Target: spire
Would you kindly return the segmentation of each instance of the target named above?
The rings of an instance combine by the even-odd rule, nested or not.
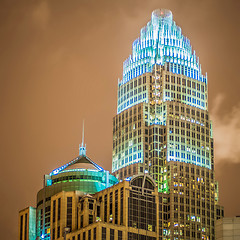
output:
[[[82,136],[82,147],[84,143],[84,121],[83,119],[83,123]]]
[[[80,157],[81,155],[85,156],[86,154],[86,143],[84,147],[84,120],[83,122],[82,137],[82,142],[83,143],[79,144],[79,153]]]

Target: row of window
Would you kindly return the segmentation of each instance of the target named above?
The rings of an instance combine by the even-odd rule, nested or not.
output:
[[[74,236],[70,239],[67,240],[91,240],[92,238],[92,231],[91,229],[89,230],[77,235],[78,236]],[[96,227],[95,229],[94,227],[93,232],[93,239],[97,239]]]
[[[103,201],[102,205],[104,209],[102,210],[103,212],[103,221],[117,224],[122,225],[123,223],[123,188],[121,188],[120,191],[120,205],[119,202],[119,192],[118,188],[115,192],[110,192],[108,198],[108,194],[99,197],[98,200],[101,203]],[[114,193],[115,203],[114,207],[113,205],[113,193]],[[97,211],[97,213],[100,218],[100,207]],[[118,216],[120,215],[120,222],[119,221]],[[115,209],[114,215],[113,213],[113,209]],[[119,207],[120,209],[120,214],[119,213]],[[109,209],[108,211],[108,207],[109,205]]]
[[[199,70],[195,69],[192,69],[194,68],[190,66],[189,60],[190,62],[190,57],[189,55],[181,54],[175,53],[175,51],[169,51],[169,48],[164,48],[164,55],[168,55],[166,57],[166,70],[173,73],[185,75],[185,76],[199,80],[200,80],[206,83],[206,78],[203,76],[199,74]],[[140,61],[142,57],[147,58],[149,57],[148,53],[150,52],[145,49],[142,49],[142,51],[143,55],[133,55],[136,57],[133,62],[138,62],[141,64],[137,64],[137,66],[131,66],[127,65],[129,69],[125,70],[126,67],[124,65],[123,80],[123,84],[127,81],[128,81],[141,75],[152,70],[152,66],[147,63],[140,63]],[[178,63],[173,63],[174,59],[178,59],[179,58],[185,60],[182,64]],[[169,45],[169,41],[166,39],[164,39],[164,44]]]
[[[128,126],[127,125],[132,123],[133,122],[134,122],[132,126],[131,124],[129,127],[129,130],[135,130],[137,126],[139,129],[141,126],[141,116],[139,113],[138,118],[136,117],[138,116],[134,116],[133,118],[130,117],[129,121],[127,120],[124,122],[123,120],[121,124],[120,122],[118,126],[114,126],[113,129],[113,133],[116,133],[114,132],[119,131],[119,136],[121,136],[121,132],[118,130],[122,130],[121,127],[124,128],[124,126]]]
[[[146,84],[146,76],[143,76],[143,78],[136,79],[133,81],[129,82],[123,86],[124,85],[120,86],[119,93],[118,91],[119,95],[119,96],[124,94],[133,89],[133,87],[135,88],[139,86],[142,86],[142,84]]]
[[[134,95],[136,95],[143,92],[147,90],[146,88],[146,84],[145,86],[139,87],[133,90],[134,91],[127,92],[127,94],[124,93],[124,94],[121,93],[119,97],[118,95],[118,103],[120,103],[128,99]]]
[[[186,113],[188,115],[192,114],[190,115],[200,117],[203,119],[205,118],[206,120],[210,119],[208,117],[208,113],[205,113],[198,110],[187,108],[189,107],[180,106],[176,104],[175,106],[171,104],[169,104],[169,111],[171,112],[175,111],[175,113],[181,112],[182,113]]]
[[[114,119],[115,121],[113,123],[114,127],[116,122],[116,126],[118,123],[119,122],[124,121],[124,118],[128,118],[128,113],[130,117],[134,114],[135,115],[138,113],[136,112],[141,113],[142,109],[141,106],[135,106],[134,108],[129,110],[130,111],[127,111],[124,113],[117,115]]]
[[[169,92],[175,91],[179,93],[190,95],[193,95],[191,96],[196,97],[200,99],[205,100],[205,95],[200,93],[200,92],[194,90],[188,89],[184,87],[177,86],[177,87],[174,85],[165,84],[165,89],[168,90],[172,90]]]
[[[125,110],[125,109],[130,107],[133,106],[134,103],[137,104],[141,101],[142,102],[147,102],[147,93],[142,93],[144,94],[138,94],[138,96],[136,96],[125,102],[120,103],[118,107],[118,112]]]
[[[174,84],[176,83],[176,84],[189,87],[190,88],[197,89],[195,90],[202,91],[204,94],[205,90],[205,86],[199,83],[197,83],[194,81],[188,80],[190,79],[186,80],[187,79],[183,78],[172,76],[166,75],[165,77],[165,81],[170,83],[170,82]]]
[[[166,90],[165,95],[164,101],[171,101],[175,99],[181,100],[188,104],[189,105],[193,105],[191,106],[197,107],[201,109],[205,109],[206,104],[205,103],[205,102],[195,98],[191,97],[187,95],[177,94],[174,92],[167,91]]]
[[[79,175],[65,176],[54,179],[52,181],[53,184],[64,181],[76,180],[83,179],[89,179],[98,181],[102,181],[102,177],[98,176],[90,175],[86,175],[82,174],[84,175]]]
[[[211,177],[212,181],[214,177],[213,173],[210,173],[209,170],[205,169],[205,171],[203,170],[201,170],[197,168],[187,166],[185,167],[181,165],[179,166],[175,165],[177,166],[174,166],[174,172],[177,172],[179,170],[180,172],[184,172],[194,174],[198,175],[200,178],[200,176],[207,179],[205,180],[207,180]]]

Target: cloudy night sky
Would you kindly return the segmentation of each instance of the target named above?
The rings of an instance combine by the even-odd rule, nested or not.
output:
[[[36,206],[36,195],[43,183],[43,175],[71,160],[78,155],[78,145],[81,141],[82,123],[85,119],[85,138],[87,146],[87,155],[94,161],[111,172],[112,128],[112,118],[116,114],[118,78],[122,77],[122,63],[131,53],[132,42],[140,35],[140,30],[151,18],[151,12],[158,8],[166,8],[172,11],[174,20],[182,29],[183,34],[189,38],[202,66],[203,73],[207,72],[209,91],[209,111],[214,127],[216,177],[219,182],[220,202],[225,208],[225,216],[240,215],[240,75],[239,71],[240,41],[240,1],[236,0],[98,0],[14,0],[0,0],[0,105],[1,115],[0,122],[1,142],[0,146],[1,160],[1,195],[0,202],[1,210],[0,219],[1,239],[17,239],[18,211],[28,206]]]

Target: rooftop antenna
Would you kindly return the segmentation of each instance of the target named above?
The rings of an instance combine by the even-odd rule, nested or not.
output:
[[[84,147],[84,121],[83,119],[83,123],[82,136],[82,142],[83,143],[79,144],[79,156],[86,156],[86,143]]]

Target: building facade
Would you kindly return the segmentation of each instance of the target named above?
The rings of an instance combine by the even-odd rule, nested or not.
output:
[[[18,239],[20,240],[35,240],[36,238],[36,208],[31,207],[27,207],[19,212],[19,220]]]
[[[231,218],[227,218],[225,217],[221,219],[217,220],[216,225],[216,240],[235,240],[240,239],[240,216],[236,216],[238,217]]]
[[[208,107],[208,92],[207,77],[202,74],[199,60],[192,48],[190,42],[182,33],[181,29],[173,20],[171,10],[160,9],[153,11],[151,19],[145,27],[141,29],[140,36],[133,42],[132,53],[123,65],[123,77],[118,83],[118,91],[117,114],[113,120],[113,144],[112,167],[113,174],[119,179],[125,179],[137,173],[149,173],[158,185],[158,191],[169,195],[170,207],[168,218],[169,226],[163,230],[166,239],[215,239],[215,220],[223,215],[223,208],[218,205],[218,189],[214,171],[214,145],[212,129],[212,123],[209,116]]]
[[[162,239],[162,221],[164,213],[164,210],[167,210],[168,198],[165,194],[159,193],[156,183],[149,175],[143,174],[135,175],[130,181],[123,181],[111,187],[92,195],[86,195],[79,200],[78,211],[78,230],[67,234],[66,239],[69,240],[85,240],[100,239],[104,240],[108,239],[113,240],[133,240],[137,239],[142,240],[151,240]]]

